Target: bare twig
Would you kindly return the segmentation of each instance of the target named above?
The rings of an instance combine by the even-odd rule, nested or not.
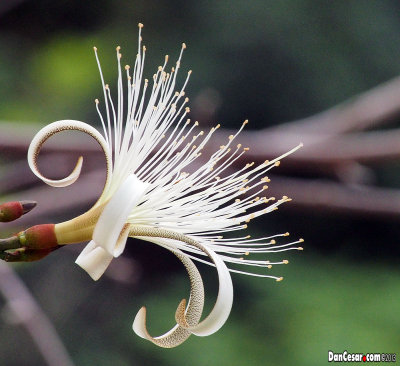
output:
[[[43,312],[27,288],[13,270],[7,263],[0,261],[0,291],[6,300],[8,306],[11,311],[10,316],[14,316],[18,323],[23,325],[32,338],[46,362],[50,366],[73,366],[73,363],[68,354],[55,329],[47,317]]]
[[[308,118],[293,122],[282,124],[274,128],[275,131],[298,134],[318,132],[326,136],[331,136],[357,130],[362,130],[370,127],[374,127],[390,121],[400,116],[400,76],[384,83],[332,108]]]
[[[273,194],[284,193],[294,196],[298,205],[326,210],[330,207],[342,212],[361,213],[371,212],[386,217],[398,212],[396,203],[399,192],[370,187],[361,184],[373,182],[373,171],[363,166],[363,163],[375,164],[392,159],[397,159],[400,155],[400,129],[395,129],[382,131],[358,132],[346,133],[379,125],[400,116],[400,78],[396,78],[334,108],[309,118],[258,131],[243,131],[237,140],[244,146],[249,146],[250,150],[234,163],[241,168],[246,162],[254,161],[259,164],[266,159],[271,159],[289,150],[301,141],[305,143],[305,147],[285,159],[279,172],[286,171],[306,172],[310,176],[333,178],[342,182],[326,181],[282,179]],[[52,156],[41,155],[39,162],[45,167],[56,167],[56,176],[62,176],[70,171],[60,161],[67,156],[72,170],[76,158],[81,154],[85,156],[83,175],[73,187],[51,191],[52,200],[48,200],[49,188],[44,186],[36,187],[40,182],[30,173],[26,164],[13,163],[12,172],[5,171],[0,188],[0,192],[19,191],[18,197],[11,196],[6,198],[35,199],[40,203],[34,219],[57,216],[59,206],[74,212],[95,201],[104,181],[99,168],[104,162],[97,159],[98,147],[90,138],[76,134],[72,138],[67,134],[67,138],[47,141],[43,149]],[[2,125],[0,137],[0,151],[24,161],[29,142],[37,131],[36,126],[13,123]],[[195,164],[202,164],[202,160],[228,141],[228,136],[237,132],[228,130],[217,130],[213,138],[206,145],[202,156]],[[349,183],[359,183],[359,189],[346,185]],[[93,190],[94,184],[100,185]],[[33,220],[28,216],[24,220]]]

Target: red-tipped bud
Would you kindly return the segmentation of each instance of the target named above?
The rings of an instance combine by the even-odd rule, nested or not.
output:
[[[31,249],[47,249],[54,248],[58,246],[58,244],[54,229],[56,225],[52,224],[43,224],[34,226],[18,234],[19,241],[21,245],[21,247],[25,247]]]
[[[8,222],[13,221],[17,219],[23,215],[23,209],[22,205],[19,201],[16,201],[12,202],[8,202],[1,205],[0,206],[0,222]]]
[[[0,205],[0,222],[8,222],[13,221],[32,210],[36,205],[36,201],[14,201],[12,202],[8,202]]]

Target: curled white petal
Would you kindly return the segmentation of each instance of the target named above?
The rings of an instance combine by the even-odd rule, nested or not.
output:
[[[213,309],[207,317],[197,325],[188,327],[184,324],[180,324],[197,336],[208,336],[218,331],[224,324],[227,320],[231,311],[233,300],[233,286],[229,270],[221,258],[213,251],[207,248],[206,252],[214,263],[217,269],[219,284],[219,289],[216,302]],[[177,319],[178,323],[180,323],[178,317]]]
[[[42,146],[46,141],[48,139],[55,134],[62,131],[71,130],[81,131],[87,133],[97,141],[103,150],[106,159],[107,167],[107,178],[105,187],[109,184],[111,171],[112,171],[111,155],[109,150],[109,146],[103,137],[96,129],[84,122],[72,120],[61,120],[48,124],[38,132],[31,141],[28,152],[28,163],[33,173],[44,182],[49,185],[55,187],[64,187],[73,184],[78,178],[80,174],[82,166],[83,158],[79,157],[76,165],[71,174],[64,178],[59,180],[55,180],[47,178],[40,173],[37,164],[37,158]]]
[[[206,254],[212,261],[217,269],[219,284],[219,289],[217,299],[213,309],[205,319],[196,325],[192,325],[185,316],[178,313],[176,320],[179,325],[194,334],[200,336],[206,336],[214,333],[222,327],[228,318],[232,307],[233,299],[233,285],[229,271],[223,260],[219,256],[216,252],[192,238],[176,232],[160,228],[151,228],[147,227],[131,226],[130,236],[137,237],[141,237],[145,240],[151,241],[157,244],[161,245],[157,238],[165,238],[185,243],[197,248]],[[139,318],[145,314],[138,314]]]
[[[75,262],[77,264],[89,274],[93,280],[97,281],[103,274],[114,257],[102,248],[96,245],[96,244],[93,240],[88,243],[84,249],[77,258]]]
[[[119,239],[126,223],[127,219],[133,208],[137,205],[148,185],[137,178],[135,174],[130,174],[124,182],[122,183],[106,205],[98,220],[93,233],[93,239],[97,245],[101,247],[110,254],[116,257],[122,253],[125,245]]]
[[[198,324],[202,313],[204,302],[204,289],[200,273],[194,264],[185,254],[178,250],[170,248],[169,245],[162,240],[155,240],[154,242],[161,245],[175,254],[181,261],[184,265],[188,273],[190,281],[191,287],[189,302],[186,307],[186,302],[182,301],[178,306],[177,313],[179,318],[184,318],[189,325],[194,325]],[[152,337],[147,330],[146,321],[146,308],[142,307],[137,314],[133,323],[132,327],[135,333],[141,337],[148,340],[161,347],[168,348],[175,347],[182,343],[191,335],[191,331],[177,324],[169,332],[157,337]]]

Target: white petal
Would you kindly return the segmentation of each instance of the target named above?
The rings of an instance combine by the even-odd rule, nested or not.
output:
[[[28,163],[33,173],[44,182],[49,185],[55,187],[64,187],[73,184],[79,177],[82,165],[83,158],[79,157],[76,165],[70,175],[65,178],[58,180],[49,179],[43,176],[40,172],[37,165],[37,158],[41,148],[48,138],[61,131],[72,130],[81,131],[87,133],[97,141],[103,150],[106,159],[107,167],[107,177],[106,186],[109,182],[109,177],[112,169],[111,156],[108,145],[102,135],[93,127],[81,121],[69,120],[62,120],[51,123],[40,130],[33,138],[29,147],[28,154]]]
[[[114,256],[119,256],[122,252],[120,245],[116,245],[129,215],[134,207],[137,205],[148,185],[148,184],[141,181],[132,173],[120,186],[106,205],[96,224],[93,234],[93,240],[101,247],[110,254]]]
[[[198,323],[202,313],[204,302],[204,290],[202,280],[199,272],[194,264],[185,254],[178,250],[169,247],[169,245],[162,240],[155,239],[154,242],[161,245],[175,254],[183,263],[189,275],[191,286],[190,300],[186,307],[186,300],[181,301],[176,312],[179,319],[183,319],[184,324],[194,325]],[[133,323],[132,327],[135,333],[141,337],[148,340],[161,347],[168,348],[176,347],[187,339],[191,335],[191,331],[177,324],[173,328],[163,335],[156,337],[152,337],[147,330],[146,321],[146,308],[142,307],[137,314]]]
[[[219,285],[219,289],[217,299],[213,309],[207,317],[196,326],[188,327],[184,327],[197,336],[206,336],[214,333],[222,327],[228,318],[232,307],[233,299],[233,286],[229,270],[221,258],[214,252],[207,247],[207,253],[215,264],[218,273]],[[179,325],[184,326],[184,323]]]
[[[77,264],[87,272],[95,281],[99,279],[105,271],[113,258],[113,256],[111,255],[102,248],[96,245],[96,244],[93,240],[88,243],[84,249],[80,254],[75,262]]]

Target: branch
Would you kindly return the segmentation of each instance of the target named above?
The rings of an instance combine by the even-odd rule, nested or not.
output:
[[[41,309],[29,291],[20,279],[6,262],[0,260],[0,290],[7,302],[7,304],[12,312],[10,315],[15,316],[17,321],[22,324],[30,335],[46,362],[50,366],[74,366],[53,325]]]

